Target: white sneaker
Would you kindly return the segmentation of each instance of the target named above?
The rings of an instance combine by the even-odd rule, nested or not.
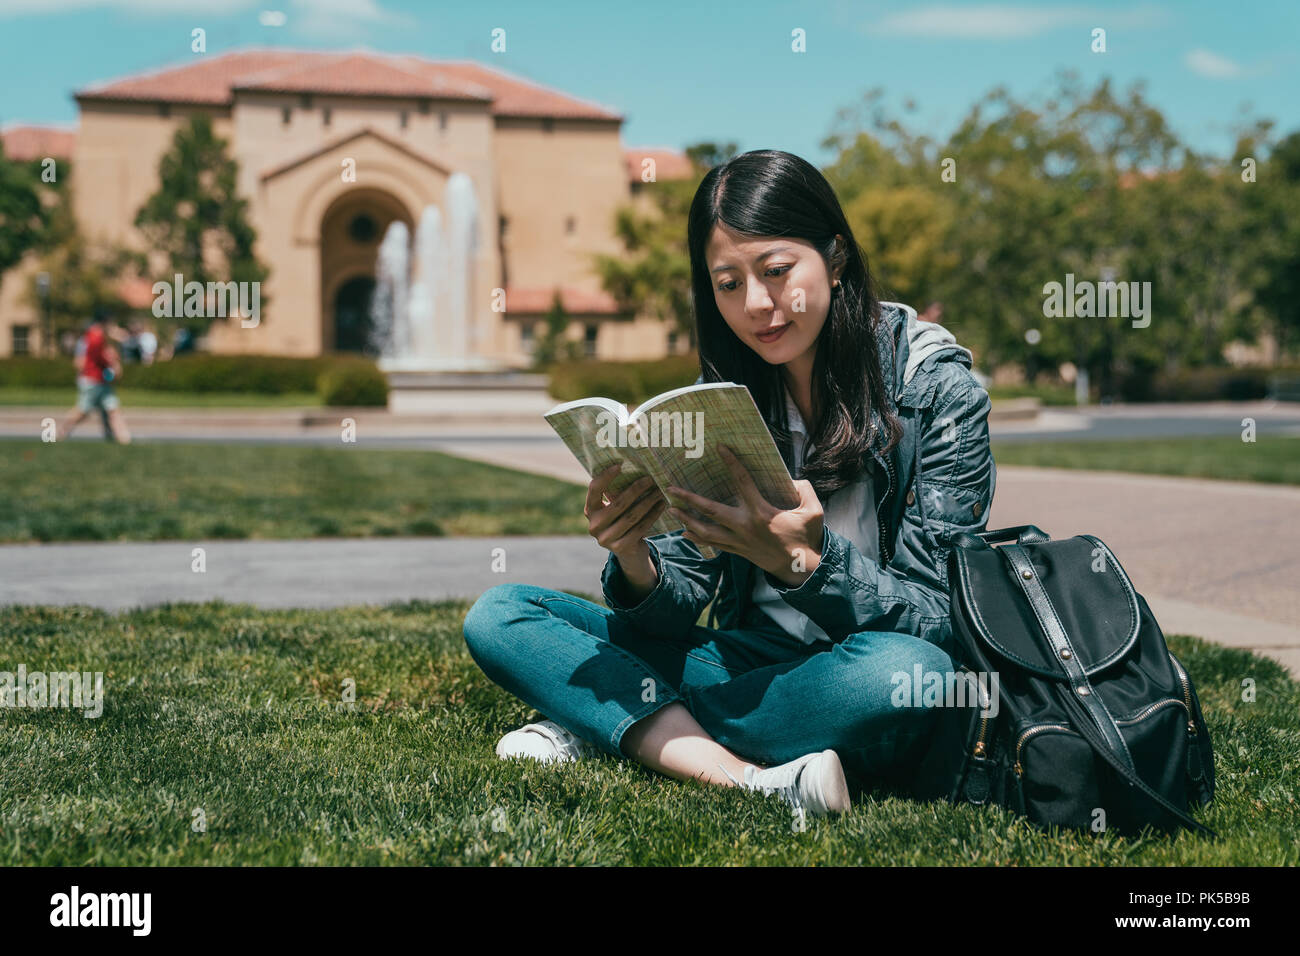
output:
[[[848,788],[841,762],[835,751],[829,749],[818,753],[809,754],[780,766],[763,769],[750,765],[745,768],[742,787],[767,794],[777,793],[786,799],[794,811],[805,810],[819,816],[847,811],[850,807]]]
[[[595,747],[550,720],[543,720],[537,723],[531,723],[508,733],[501,738],[496,747],[496,755],[502,759],[525,757],[545,762],[574,760],[594,755]]]

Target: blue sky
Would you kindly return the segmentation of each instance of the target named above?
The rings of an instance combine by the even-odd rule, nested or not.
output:
[[[190,30],[203,27],[209,54],[247,46],[372,50],[481,61],[624,112],[626,145],[680,147],[699,140],[736,141],[742,150],[768,147],[789,150],[820,164],[832,159],[817,145],[833,127],[837,110],[857,104],[868,88],[884,86],[891,108],[913,99],[915,127],[939,136],[948,132],[979,96],[1000,83],[1024,97],[1047,91],[1058,68],[1076,69],[1088,85],[1107,75],[1122,89],[1138,79],[1179,135],[1199,150],[1227,153],[1235,129],[1251,118],[1272,118],[1283,133],[1300,129],[1300,3],[1284,0],[1234,4],[1211,0],[949,3],[825,0],[821,2],[640,2],[337,0],[0,0],[0,123],[75,124],[73,90],[91,83],[192,60]],[[1106,29],[1106,53],[1090,51],[1093,28]],[[506,30],[506,52],[490,51],[492,29]],[[791,31],[805,31],[807,53],[791,53]]]

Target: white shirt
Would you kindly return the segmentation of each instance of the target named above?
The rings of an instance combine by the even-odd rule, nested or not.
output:
[[[833,493],[823,502],[824,522],[828,528],[849,540],[863,554],[873,558],[878,554],[878,532],[872,478],[865,470],[859,479]],[[752,592],[752,601],[791,636],[807,644],[820,640],[831,643],[829,636],[803,613],[790,605],[767,582],[765,574],[759,569]],[[809,442],[806,426],[790,394],[786,389],[787,415],[792,437],[793,460],[796,464],[795,478],[802,478],[803,464],[814,448]]]

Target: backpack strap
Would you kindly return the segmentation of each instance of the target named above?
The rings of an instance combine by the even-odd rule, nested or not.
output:
[[[1090,717],[1102,734],[1109,748],[1132,770],[1134,766],[1131,754],[1114,720],[1100,697],[1091,686],[1077,651],[1072,646],[1068,636],[1034,568],[1022,546],[1007,544],[999,549],[1010,565],[1051,646],[1055,658],[1069,679],[1070,687],[1066,695],[1076,700],[1085,707]]]
[[[1061,701],[1066,710],[1070,712],[1077,729],[1092,747],[1096,754],[1106,761],[1124,779],[1189,829],[1217,839],[1217,832],[1195,820],[1142,780],[1132,768],[1124,765],[1102,739],[1076,699],[1071,694],[1061,694]]]

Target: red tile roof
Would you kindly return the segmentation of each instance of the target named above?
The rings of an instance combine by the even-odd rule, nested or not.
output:
[[[593,119],[622,121],[622,113],[578,99],[493,68],[470,61],[434,61],[418,57],[367,52],[334,53],[315,51],[256,49],[203,57],[192,63],[88,86],[75,94],[79,101],[140,101],[229,106],[239,90],[365,96],[454,99],[489,103],[493,115]]]
[[[7,158],[18,161],[27,161],[43,159],[48,157],[60,160],[67,160],[71,158],[76,138],[76,130],[34,126],[15,126],[0,132],[0,140],[3,140],[4,153]]]
[[[627,167],[628,179],[630,183],[642,183],[642,165],[645,158],[653,159],[656,180],[668,180],[689,179],[696,173],[688,156],[678,151],[664,148],[629,148],[624,148],[624,157]]]
[[[570,314],[617,314],[621,312],[613,296],[603,291],[591,292],[569,287],[560,288],[562,308]],[[505,301],[506,313],[533,314],[545,314],[551,309],[555,292],[553,288],[535,287],[525,288],[512,286],[506,288]]]

